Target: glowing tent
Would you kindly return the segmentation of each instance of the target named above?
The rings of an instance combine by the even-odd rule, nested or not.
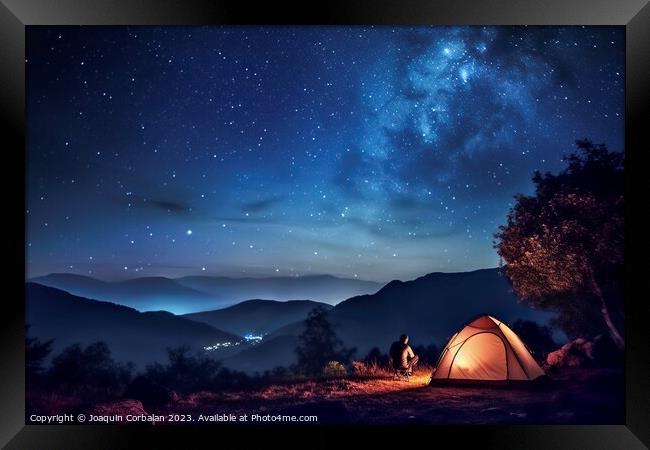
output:
[[[546,374],[533,358],[530,352],[522,341],[508,326],[491,316],[484,315],[475,319],[463,327],[460,331],[453,335],[443,350],[439,358],[431,377],[431,384],[450,382],[466,382],[471,383],[478,382],[499,383],[513,381],[532,381]]]

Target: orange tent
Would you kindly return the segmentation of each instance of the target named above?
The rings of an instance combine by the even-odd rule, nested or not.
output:
[[[431,384],[447,382],[490,382],[531,381],[545,375],[544,371],[534,359],[528,349],[518,336],[504,323],[487,314],[475,319],[463,327],[460,331],[453,335],[443,350],[439,358],[431,377]]]

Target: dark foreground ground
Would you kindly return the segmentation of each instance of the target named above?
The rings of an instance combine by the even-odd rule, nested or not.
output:
[[[395,423],[457,424],[513,423],[559,424],[609,424],[624,423],[624,379],[621,370],[583,370],[556,375],[550,382],[537,388],[458,387],[431,387],[426,385],[428,374],[419,374],[407,382],[384,379],[343,379],[320,382],[306,382],[268,387],[255,392],[237,393],[198,393],[183,397],[175,404],[159,412],[191,414],[195,422],[198,415],[232,413],[237,415],[248,414],[317,415],[320,423],[384,424]]]
[[[153,424],[160,427],[170,423],[170,417],[175,417],[174,424],[186,424],[216,426],[224,422],[224,415],[235,415],[237,423],[266,423],[272,420],[266,416],[318,416],[317,423],[354,424],[400,424],[407,423],[432,424],[624,424],[625,389],[623,371],[619,369],[575,369],[552,375],[548,383],[535,387],[465,387],[455,386],[431,387],[427,385],[430,372],[417,373],[409,382],[393,381],[388,377],[362,378],[345,378],[324,380],[286,382],[243,391],[199,392],[180,396],[163,407],[152,407],[132,399],[125,399],[105,404],[76,404],[58,396],[54,402],[42,397],[32,403],[29,410],[42,414],[71,412],[108,418],[118,415],[135,414],[156,415],[165,419]],[[238,419],[247,414],[246,421]],[[198,420],[202,416],[208,420]],[[227,422],[233,423],[232,417]]]

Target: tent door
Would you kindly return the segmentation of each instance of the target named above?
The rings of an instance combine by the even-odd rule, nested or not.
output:
[[[508,380],[508,367],[505,343],[501,337],[491,332],[482,332],[474,335],[467,339],[460,347],[455,355],[450,368],[449,378],[454,379],[501,380]]]

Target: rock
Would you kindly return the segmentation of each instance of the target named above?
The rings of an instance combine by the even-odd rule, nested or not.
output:
[[[347,371],[344,365],[337,361],[330,361],[323,367],[323,375],[326,377],[341,377],[347,375]]]
[[[547,357],[544,365],[546,369],[556,369],[568,367],[585,367],[590,365],[593,361],[593,342],[587,340],[583,338],[578,338],[573,341],[567,343],[559,349],[549,353]]]
[[[611,340],[599,334],[592,341],[582,338],[578,338],[564,345],[559,349],[549,353],[543,365],[545,369],[550,370],[565,368],[577,368],[598,366],[610,364],[619,360],[622,355],[615,347]]]
[[[88,412],[91,414],[101,416],[120,416],[124,417],[127,415],[148,415],[140,401],[132,399],[126,399],[97,405],[96,405]]]

